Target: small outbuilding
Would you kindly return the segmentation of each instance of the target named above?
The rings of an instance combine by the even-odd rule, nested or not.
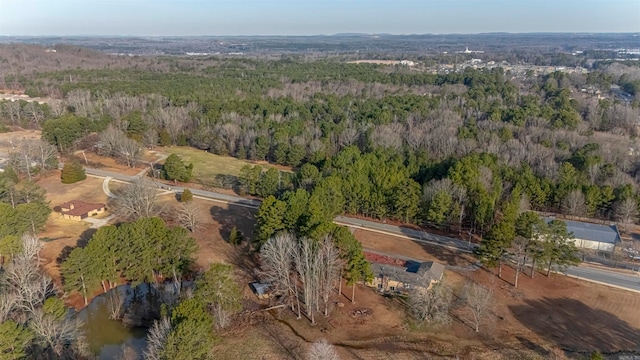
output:
[[[265,283],[255,282],[250,284],[250,287],[253,293],[260,299],[265,299],[270,298],[271,294],[269,290],[269,284]]]
[[[558,219],[566,223],[567,229],[569,232],[573,233],[576,247],[595,250],[599,251],[614,252],[616,246],[622,242],[616,224],[607,225],[603,225],[583,222]],[[543,220],[548,223],[556,218],[548,217]]]
[[[94,216],[104,212],[106,209],[105,204],[99,203],[89,203],[78,200],[71,200],[73,201],[65,202],[54,209],[62,214],[63,218],[71,220],[75,220],[79,221],[90,216]]]

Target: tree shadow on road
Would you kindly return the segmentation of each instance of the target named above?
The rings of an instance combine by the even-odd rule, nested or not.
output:
[[[592,308],[577,300],[568,298],[544,298],[540,300],[524,300],[524,304],[508,306],[510,310],[518,321],[548,341],[554,343],[567,350],[574,351],[590,351],[597,350],[605,352],[613,352],[622,350],[633,351],[640,351],[640,329],[635,328],[624,320],[611,313],[601,310]]]

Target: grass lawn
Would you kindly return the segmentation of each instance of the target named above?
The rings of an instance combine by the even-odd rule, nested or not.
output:
[[[223,176],[231,176],[236,177],[240,174],[240,170],[245,164],[256,165],[260,165],[264,167],[275,167],[281,170],[286,170],[282,167],[276,166],[266,163],[258,163],[239,159],[228,156],[222,156],[214,154],[201,150],[189,147],[166,147],[168,148],[157,149],[157,151],[163,151],[172,154],[176,154],[180,156],[185,163],[193,162],[194,166],[193,174],[195,181],[208,183]]]

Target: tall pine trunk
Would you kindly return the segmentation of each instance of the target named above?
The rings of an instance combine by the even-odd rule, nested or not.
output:
[[[352,289],[352,295],[351,302],[354,303],[355,303],[355,294],[356,282],[354,281]]]
[[[532,280],[534,277],[535,272],[536,258],[533,258],[532,260],[531,275]]]
[[[82,275],[81,274],[81,279],[83,291],[84,304],[85,306],[88,305],[87,292],[84,280],[84,276]]]

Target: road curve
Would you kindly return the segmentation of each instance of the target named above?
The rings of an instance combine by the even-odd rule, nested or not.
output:
[[[392,235],[406,237],[416,241],[420,241],[468,252],[470,243],[462,240],[397,226],[343,216],[339,216],[334,220],[338,224],[386,233]],[[571,266],[564,273],[568,276],[577,278],[601,284],[636,292],[640,292],[640,276],[633,275],[584,266]],[[251,199],[192,188],[188,189],[196,196],[223,202],[233,205],[257,209],[262,204],[260,200]],[[129,182],[137,177],[91,168],[85,168],[86,174],[102,177],[108,177],[125,182]],[[162,184],[162,188],[178,192],[184,191],[185,187]]]

